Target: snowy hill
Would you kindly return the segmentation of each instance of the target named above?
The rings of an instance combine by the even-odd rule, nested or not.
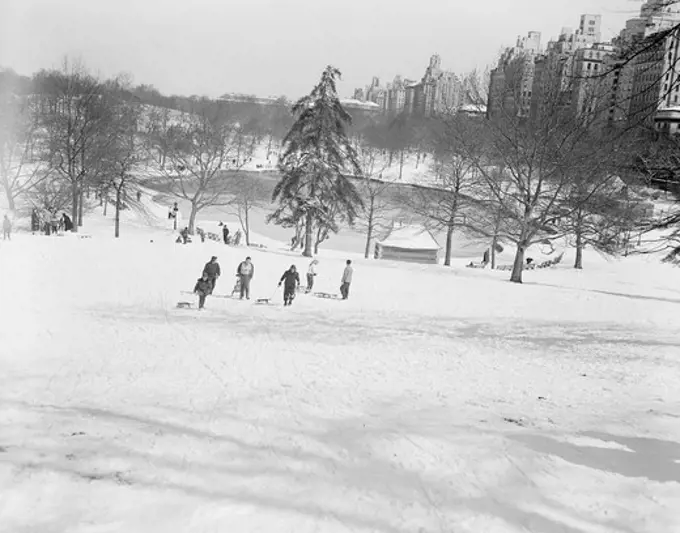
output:
[[[193,532],[216,531],[538,533],[670,532],[680,529],[676,508],[680,495],[680,423],[677,415],[680,333],[680,271],[648,257],[606,261],[593,254],[583,272],[563,266],[529,273],[524,287],[507,283],[507,274],[463,268],[462,260],[451,268],[363,260],[354,253],[323,251],[316,281],[317,290],[336,292],[346,257],[354,259],[355,273],[348,302],[299,295],[291,308],[282,308],[278,278],[292,262],[305,271],[307,262],[272,239],[267,250],[234,248],[217,242],[174,245],[163,208],[148,204],[152,225],[129,211],[120,240],[113,240],[110,213],[93,212],[85,222],[88,239],[18,235],[10,242],[0,242],[0,376],[0,531],[60,531]],[[253,297],[274,297],[275,306],[209,296],[206,311],[175,309],[176,301],[196,298],[188,293],[210,255],[217,255],[223,270],[215,294],[230,293],[237,264],[248,254],[254,259]]]

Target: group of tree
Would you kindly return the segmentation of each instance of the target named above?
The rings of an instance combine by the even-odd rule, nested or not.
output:
[[[318,252],[318,246],[343,227],[352,226],[366,233],[365,256],[369,257],[372,241],[389,231],[398,210],[421,222],[425,229],[445,233],[444,265],[450,265],[456,231],[486,238],[493,256],[500,243],[516,247],[511,280],[521,283],[526,251],[533,245],[568,239],[576,249],[575,268],[583,268],[583,251],[588,245],[606,253],[619,253],[628,247],[632,233],[645,225],[676,227],[680,218],[675,214],[653,224],[632,192],[642,176],[656,181],[662,173],[677,185],[677,141],[638,129],[604,127],[596,94],[592,104],[580,105],[588,112],[574,113],[562,94],[572,95],[561,84],[559,94],[545,94],[538,113],[527,113],[521,108],[522,62],[507,65],[505,90],[496,113],[489,117],[448,112],[424,119],[402,113],[395,116],[353,115],[343,108],[335,86],[340,72],[329,65],[310,94],[290,106],[283,98],[272,105],[222,99],[165,97],[150,86],[133,87],[124,77],[101,81],[78,65],[40,72],[29,79],[3,72],[0,81],[0,179],[11,209],[26,198],[28,205],[53,211],[68,209],[76,226],[80,225],[91,194],[115,207],[115,234],[119,233],[120,211],[126,207],[144,208],[134,193],[149,184],[190,206],[188,229],[193,233],[200,211],[219,205],[239,218],[249,244],[253,208],[264,205],[268,187],[240,172],[258,147],[266,146],[267,158],[275,154],[281,178],[270,196],[274,206],[268,221],[293,229],[306,257]],[[402,181],[405,158],[415,156],[415,165],[424,165],[430,172],[429,185],[409,188],[394,185]],[[473,72],[465,80],[467,102],[486,103],[486,81]]]
[[[445,231],[444,265],[450,265],[455,230],[488,238],[489,250],[495,251],[501,242],[516,249],[510,281],[521,283],[527,251],[531,246],[568,240],[576,249],[575,268],[583,268],[583,252],[587,246],[609,254],[619,253],[629,244],[625,236],[649,221],[643,202],[631,193],[639,183],[639,173],[632,170],[632,158],[640,149],[640,132],[606,127],[596,103],[582,106],[586,113],[576,113],[557,96],[546,97],[540,116],[531,116],[519,110],[522,80],[509,78],[508,89],[515,92],[495,117],[481,117],[460,113],[440,115],[429,121],[423,152],[429,154],[432,179],[428,187],[415,187],[400,195],[397,205],[386,200],[391,184],[382,176],[391,160],[379,143],[383,131],[374,123],[360,132],[352,129],[349,115],[342,109],[334,86],[338,71],[328,66],[316,88],[293,108],[296,121],[284,142],[285,151],[280,163],[282,178],[272,196],[279,206],[269,219],[289,227],[304,228],[304,255],[312,255],[326,231],[335,232],[341,223],[363,228],[367,236],[365,255],[369,255],[371,239],[388,228],[391,213],[396,206],[422,221],[426,229]],[[478,74],[472,73],[465,85],[473,90],[482,88]],[[391,125],[398,131],[406,119],[396,116]]]
[[[252,156],[257,145],[266,141],[270,153],[293,117],[283,101],[256,114],[245,112],[242,104],[206,98],[165,98],[155,89],[143,86],[134,88],[125,76],[104,80],[96,78],[81,65],[65,61],[62,68],[41,71],[29,78],[7,71],[0,72],[0,182],[10,210],[47,212],[49,216],[69,211],[76,232],[82,224],[84,211],[95,204],[93,194],[105,211],[110,203],[115,209],[115,236],[120,234],[120,211],[129,208],[145,211],[137,192],[150,185],[190,205],[189,230],[193,234],[197,213],[209,206],[233,206],[241,213],[248,241],[248,211],[252,204],[254,187],[245,187],[237,172]]]

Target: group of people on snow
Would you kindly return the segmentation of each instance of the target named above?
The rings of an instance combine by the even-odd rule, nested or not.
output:
[[[201,276],[197,281],[193,292],[199,296],[199,309],[203,309],[207,296],[212,295],[217,281],[221,275],[221,269],[216,256],[212,256],[209,262],[205,265]],[[247,257],[238,266],[236,270],[237,282],[232,294],[238,292],[241,300],[250,300],[250,288],[255,269],[251,257]],[[300,276],[296,265],[292,265],[283,274],[278,283],[278,287],[283,286],[283,296],[284,306],[291,306],[301,283]],[[347,260],[342,276],[340,290],[343,300],[348,299],[353,273],[352,260]],[[306,293],[312,292],[317,271],[318,259],[313,259],[309,265],[307,273],[307,282]]]
[[[236,232],[231,238],[230,235],[230,231],[227,225],[222,222],[219,222],[218,226],[222,227],[222,235],[224,244],[228,245],[232,244],[238,246],[240,243],[242,236],[241,230],[239,228]]]
[[[31,233],[42,232],[46,235],[52,235],[57,234],[61,231],[72,231],[74,227],[73,220],[63,211],[60,216],[56,211],[50,211],[46,209],[41,210],[34,208],[31,214]]]

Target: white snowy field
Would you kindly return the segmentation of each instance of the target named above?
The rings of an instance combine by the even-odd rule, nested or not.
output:
[[[298,296],[293,307],[269,306],[211,297],[204,312],[174,308],[186,296],[212,253],[218,256],[223,272],[215,293],[230,292],[238,262],[250,254],[256,263],[253,297],[270,297],[282,272],[293,262],[306,271],[306,260],[280,252],[237,249],[211,242],[186,246],[173,244],[168,232],[132,225],[123,227],[123,239],[113,240],[110,229],[88,220],[85,229],[91,238],[32,236],[21,232],[0,247],[0,532],[256,532],[517,533],[667,533],[680,530],[680,271],[650,258],[607,262],[590,254],[582,273],[569,268],[570,257],[557,268],[526,273],[523,287],[506,282],[508,273],[444,267],[355,260],[355,277],[348,302]],[[322,253],[317,289],[337,292],[345,255],[329,251]]]

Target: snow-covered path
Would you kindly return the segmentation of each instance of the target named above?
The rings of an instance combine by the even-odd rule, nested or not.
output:
[[[339,302],[300,296],[290,310],[212,297],[204,313],[173,308],[213,252],[219,255],[224,274],[216,292],[229,290],[232,272],[245,252],[210,243],[187,248],[141,237],[128,240],[18,237],[0,249],[0,319],[0,531],[136,532],[281,531],[465,532],[666,533],[680,528],[675,508],[680,497],[680,348],[678,271],[649,264],[651,283],[635,280],[641,266],[601,265],[589,273],[564,269],[531,273],[524,287],[513,286],[495,273],[357,261],[351,300]],[[256,265],[255,296],[270,295],[278,277],[293,258],[251,250]],[[343,262],[330,256],[321,260],[319,289],[334,289]]]

